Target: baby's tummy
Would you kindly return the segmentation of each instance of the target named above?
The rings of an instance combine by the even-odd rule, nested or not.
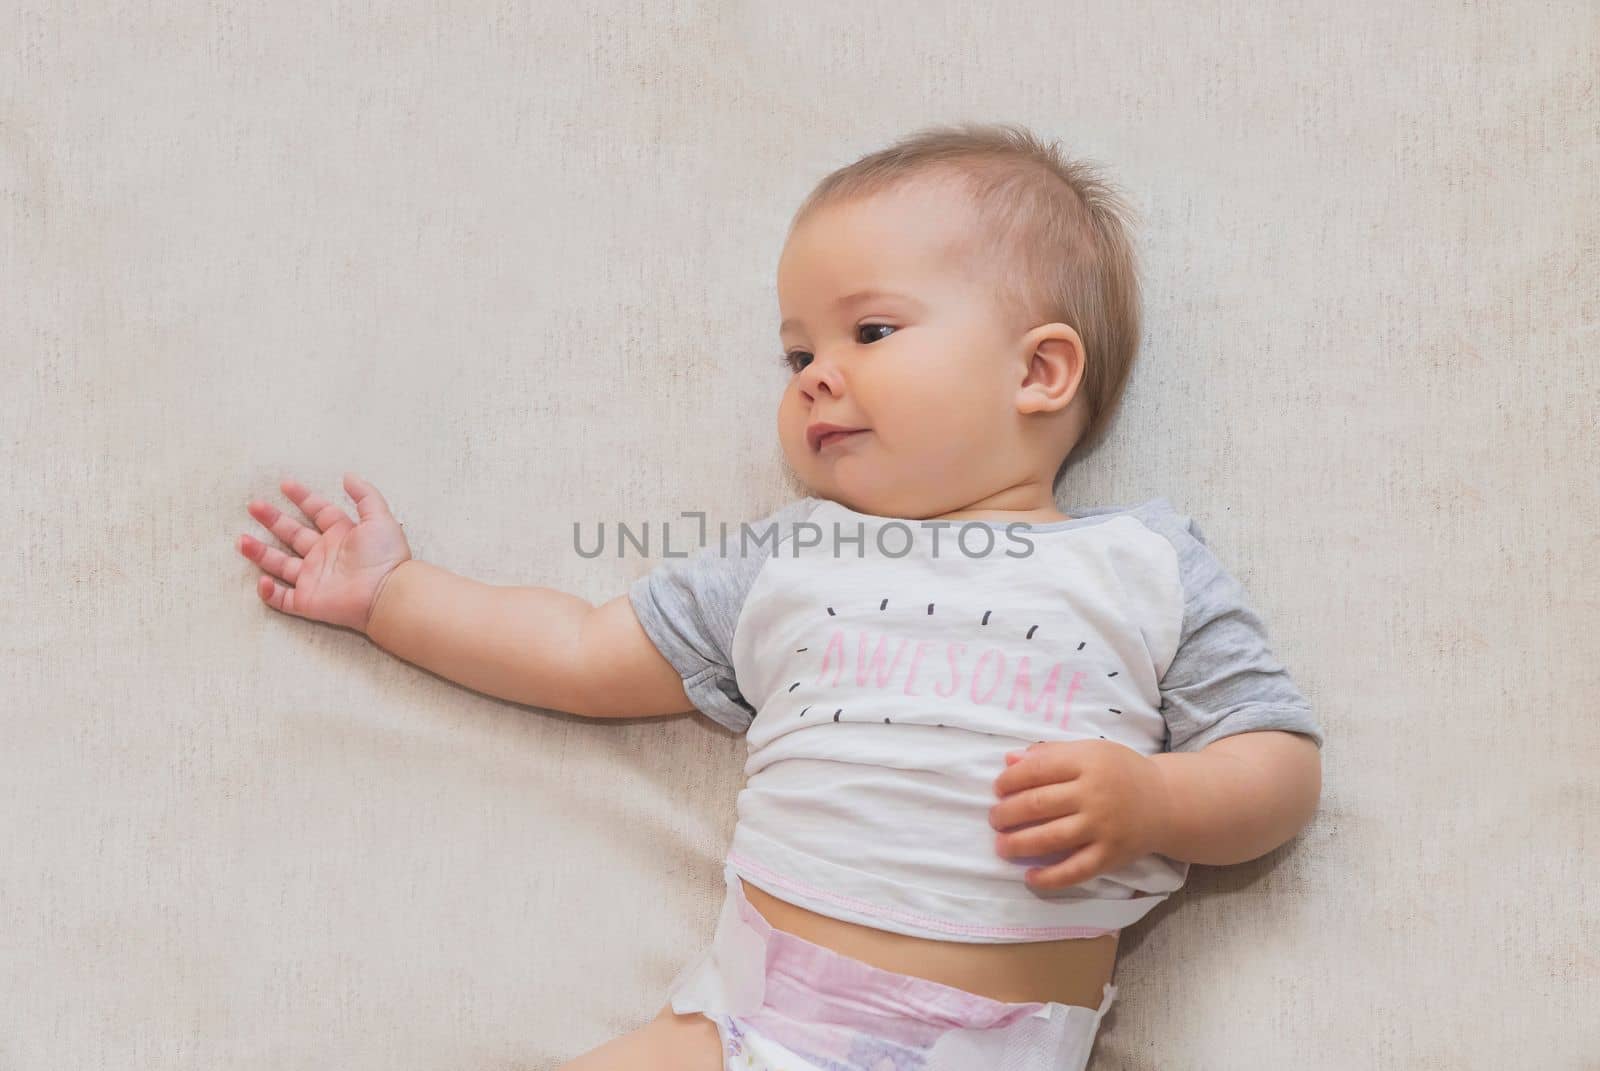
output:
[[[880,969],[931,981],[1002,1002],[1051,1002],[1097,1009],[1103,998],[1103,986],[1112,981],[1118,942],[1116,933],[1090,938],[1023,943],[989,944],[958,943],[890,932],[818,913],[773,893],[741,876],[738,880],[745,898],[776,929]]]

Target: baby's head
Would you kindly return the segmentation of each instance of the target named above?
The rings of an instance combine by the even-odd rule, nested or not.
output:
[[[864,513],[922,519],[956,512],[1054,509],[1054,492],[1069,455],[1079,456],[1099,440],[1114,413],[1139,347],[1140,305],[1136,261],[1126,222],[1131,213],[1117,193],[1086,164],[1066,159],[1020,126],[962,123],[921,131],[826,176],[798,210],[779,260],[777,278],[784,362],[792,375],[779,407],[779,436],[790,466],[813,493]],[[863,430],[817,442],[818,423]]]

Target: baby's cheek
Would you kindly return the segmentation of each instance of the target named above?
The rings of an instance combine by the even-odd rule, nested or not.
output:
[[[908,439],[916,443],[920,455],[932,459],[970,465],[976,452],[993,447],[996,429],[993,422],[985,419],[971,407],[958,401],[937,403],[930,400],[913,418],[916,426],[907,432]]]

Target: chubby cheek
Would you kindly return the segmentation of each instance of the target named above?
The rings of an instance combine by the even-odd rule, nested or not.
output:
[[[964,389],[944,376],[906,376],[879,400],[877,424],[884,429],[886,442],[916,458],[930,460],[967,455],[975,442],[981,444],[988,425],[981,399],[974,397],[970,383]]]

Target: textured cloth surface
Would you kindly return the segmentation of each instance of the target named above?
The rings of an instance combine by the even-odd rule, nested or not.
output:
[[[653,1018],[675,970],[710,938],[746,743],[697,714],[598,723],[491,699],[400,663],[352,634],[280,616],[260,604],[236,535],[266,535],[243,510],[289,474],[338,500],[346,468],[377,482],[421,557],[489,583],[550,585],[598,602],[617,597],[656,560],[617,555],[616,526],[754,517],[795,497],[774,436],[781,370],[773,273],[791,212],[825,172],[926,122],[960,118],[1016,120],[1105,165],[1138,207],[1147,306],[1142,353],[1109,439],[1068,473],[1063,502],[1180,502],[1245,585],[1328,733],[1321,812],[1299,837],[1259,861],[1191,870],[1183,891],[1121,935],[1117,1001],[1095,1041],[1095,1070],[1592,1067],[1600,901],[1599,659],[1600,152],[1595,127],[1600,19],[1592,0],[1525,4],[953,3],[341,4],[23,2],[0,5],[0,506],[9,545],[0,616],[0,1068],[547,1070]]]

